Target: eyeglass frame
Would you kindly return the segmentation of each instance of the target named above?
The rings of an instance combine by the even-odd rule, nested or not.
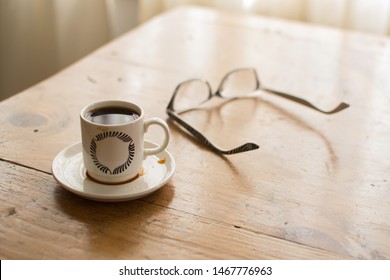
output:
[[[311,103],[299,97],[288,94],[261,86],[257,72],[255,68],[237,68],[227,73],[222,79],[216,92],[214,94],[210,84],[208,81],[201,79],[190,79],[182,82],[177,85],[171,98],[166,108],[166,112],[171,119],[180,125],[202,143],[213,151],[220,154],[229,155],[245,152],[258,149],[259,145],[252,143],[246,143],[234,149],[226,150],[220,148],[213,144],[200,132],[190,125],[178,115],[197,108],[202,104],[207,102],[216,96],[227,100],[231,100],[255,97],[259,97],[261,93],[257,93],[260,90],[264,91],[295,102],[325,114],[334,114],[349,107],[349,104],[342,102],[332,110],[326,111],[315,106]],[[196,106],[188,108],[177,112],[174,108],[174,103],[177,93],[182,85],[192,81],[201,81],[207,85],[209,92],[208,98]],[[252,91],[245,95],[230,97],[222,96],[223,87],[229,76],[236,72],[245,70],[250,70],[254,72],[256,81],[256,88]]]

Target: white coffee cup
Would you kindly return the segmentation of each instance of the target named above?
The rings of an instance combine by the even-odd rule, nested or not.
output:
[[[138,177],[143,167],[143,161],[146,156],[159,153],[166,149],[170,136],[169,129],[166,123],[162,120],[158,118],[152,118],[145,120],[143,108],[133,103],[117,100],[109,100],[92,103],[88,105],[81,110],[80,114],[82,141],[83,162],[89,177],[96,181],[107,184],[117,184],[126,182],[134,179]],[[144,135],[147,131],[150,125],[158,125],[163,129],[164,135],[163,143],[157,147],[149,149],[144,149]]]

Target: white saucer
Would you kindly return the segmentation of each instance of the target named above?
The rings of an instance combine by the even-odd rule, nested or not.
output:
[[[110,202],[115,201],[123,201],[135,199],[145,196],[155,191],[167,183],[172,176],[175,170],[175,161],[171,154],[166,150],[156,155],[146,157],[143,163],[144,173],[133,181],[127,183],[115,185],[107,185],[95,182],[86,176],[86,172],[82,158],[81,143],[76,143],[62,150],[55,158],[52,164],[52,172],[55,179],[66,189],[82,197],[93,200]],[[157,147],[155,143],[145,141],[145,148]]]

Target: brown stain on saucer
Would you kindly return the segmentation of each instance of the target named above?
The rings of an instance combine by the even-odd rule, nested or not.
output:
[[[134,181],[140,177],[144,176],[146,172],[145,171],[144,167],[142,167],[136,176],[133,177],[128,180],[123,181],[119,182],[105,182],[98,180],[94,178],[88,174],[88,171],[86,171],[86,177],[87,177],[91,180],[96,182],[100,184],[107,185],[117,185],[126,184]]]

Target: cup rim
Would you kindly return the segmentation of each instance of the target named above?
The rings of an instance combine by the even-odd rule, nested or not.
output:
[[[91,124],[101,126],[111,127],[127,125],[129,124],[136,123],[142,119],[144,115],[144,112],[142,108],[138,105],[134,103],[128,101],[120,100],[101,100],[103,101],[98,101],[90,103],[83,108],[80,112],[80,118],[84,121]],[[116,124],[102,124],[93,122],[89,120],[85,117],[87,112],[98,109],[99,108],[107,107],[109,106],[114,106],[126,108],[128,109],[137,111],[138,114],[139,112],[139,116],[140,117],[135,120]]]

